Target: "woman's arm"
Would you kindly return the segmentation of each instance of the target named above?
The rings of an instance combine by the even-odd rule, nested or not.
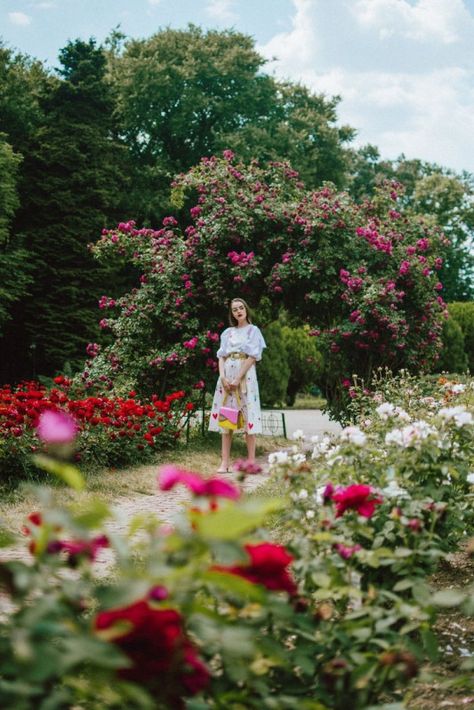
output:
[[[225,369],[224,369],[226,357],[219,357],[218,361],[219,365],[219,375],[223,386],[227,393],[228,392],[229,392],[231,388],[231,384],[230,383],[225,376]]]
[[[240,372],[238,377],[232,383],[236,388],[245,376],[250,367],[256,363],[256,359],[252,357],[248,356],[242,364]]]

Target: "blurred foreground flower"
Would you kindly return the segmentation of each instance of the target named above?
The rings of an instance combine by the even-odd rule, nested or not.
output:
[[[78,429],[76,422],[71,416],[64,412],[49,410],[41,412],[36,429],[38,436],[44,443],[51,444],[63,444],[70,443],[75,439]]]
[[[120,678],[139,683],[166,696],[164,700],[168,703],[167,707],[180,707],[178,702],[181,695],[194,695],[206,687],[209,681],[209,672],[197,654],[197,650],[185,634],[182,617],[175,609],[156,609],[144,599],[127,607],[99,613],[96,617],[94,624],[96,632],[119,647],[132,662],[131,668],[124,668],[119,671]]]
[[[258,544],[248,544],[244,546],[250,558],[249,564],[236,565],[227,567],[218,565],[213,569],[238,575],[254,583],[259,584],[273,591],[287,591],[292,597],[297,591],[297,586],[288,569],[289,565],[294,559],[283,546],[271,543],[260,543]]]
[[[259,464],[242,459],[235,462],[233,467],[235,471],[246,474],[258,474],[262,472],[262,468]]]
[[[233,499],[238,499],[240,496],[240,491],[237,487],[222,479],[216,477],[205,479],[195,473],[178,468],[172,465],[166,465],[160,468],[158,479],[159,488],[164,491],[170,490],[178,484],[185,485],[195,496],[216,497],[221,497]]]

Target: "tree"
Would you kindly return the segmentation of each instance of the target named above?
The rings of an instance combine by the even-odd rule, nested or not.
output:
[[[75,365],[81,363],[87,342],[94,337],[97,330],[94,308],[109,274],[107,267],[99,267],[88,252],[87,245],[95,234],[107,225],[109,218],[116,220],[122,186],[121,171],[121,148],[114,139],[111,95],[105,80],[106,59],[102,49],[93,42],[77,41],[68,44],[60,53],[62,79],[56,78],[42,102],[45,118],[44,124],[36,132],[24,161],[22,189],[23,198],[16,222],[16,228],[29,252],[34,272],[34,280],[29,297],[21,303],[8,334],[7,348],[22,346],[23,351],[33,350],[36,356],[36,369],[45,374],[53,373],[68,361]],[[20,370],[16,376],[34,373]]]
[[[0,132],[6,134],[7,140],[13,148],[16,153],[24,153],[32,135],[42,122],[43,114],[40,102],[42,95],[50,80],[48,73],[40,62],[20,53],[15,53],[0,42]]]
[[[153,223],[169,210],[169,184],[175,174],[188,170],[202,158],[229,147],[235,149],[243,159],[290,160],[310,186],[319,185],[324,179],[341,183],[346,167],[344,144],[353,137],[353,129],[336,127],[336,108],[338,100],[314,94],[302,86],[279,82],[262,72],[266,60],[256,51],[253,37],[229,30],[204,32],[191,24],[187,30],[163,30],[147,39],[122,41],[113,34],[109,56],[109,75],[116,96],[117,110],[123,136],[135,161],[133,202],[138,206],[134,216],[138,223]]]
[[[11,306],[24,295],[30,280],[28,273],[28,255],[26,251],[19,248],[11,232],[11,222],[19,203],[17,191],[18,170],[21,162],[21,158],[6,141],[4,134],[0,134],[0,336],[1,336],[6,322],[11,316]]]
[[[397,211],[397,186],[390,184],[378,191],[374,199],[358,206],[348,195],[328,186],[316,191],[307,191],[292,168],[284,164],[264,165],[235,163],[233,153],[226,151],[223,158],[203,159],[199,165],[175,182],[174,197],[177,205],[190,207],[191,224],[182,231],[175,217],[165,216],[161,229],[138,229],[130,222],[103,234],[94,251],[105,262],[126,258],[142,271],[139,287],[117,301],[106,299],[111,315],[101,322],[113,334],[114,342],[100,352],[94,348],[94,357],[87,365],[83,378],[88,387],[108,378],[122,388],[135,384],[143,391],[190,385],[200,376],[215,376],[216,362],[211,353],[230,296],[242,296],[255,306],[269,298],[275,312],[282,306],[296,319],[310,326],[325,357],[325,394],[338,407],[342,401],[344,380],[356,373],[368,379],[374,368],[385,365],[395,370],[403,366],[414,372],[429,369],[438,352],[445,305],[439,293],[437,270],[441,266],[437,252],[444,239],[439,229],[429,227],[423,219]]]

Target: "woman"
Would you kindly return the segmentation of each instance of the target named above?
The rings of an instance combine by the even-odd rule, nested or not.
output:
[[[234,431],[245,432],[249,463],[255,463],[256,434],[262,433],[260,401],[255,363],[261,359],[263,349],[266,345],[259,328],[252,324],[249,308],[243,299],[235,298],[229,304],[229,320],[231,327],[222,332],[220,346],[218,353],[220,378],[217,383],[210,417],[209,430],[222,433],[222,460],[218,472],[224,473],[230,470],[230,455],[233,432],[219,426],[219,409],[224,405],[242,410],[244,422],[243,427]]]

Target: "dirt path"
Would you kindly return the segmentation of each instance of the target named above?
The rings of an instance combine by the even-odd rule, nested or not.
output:
[[[160,491],[155,485],[149,494],[136,494],[132,497],[121,497],[112,502],[113,517],[105,526],[106,532],[123,534],[134,516],[148,513],[155,516],[163,523],[172,523],[182,509],[183,505],[191,500],[191,493],[181,485],[170,491]],[[25,542],[21,541],[18,545],[0,550],[0,560],[4,562],[12,560],[31,561],[31,556],[27,548],[26,537]],[[267,457],[259,459],[258,463],[262,466],[263,473],[247,476],[241,487],[245,493],[251,492],[269,479]],[[157,465],[142,466],[143,474],[154,481],[156,477]],[[109,563],[109,555],[105,549],[97,561],[98,567],[107,567]],[[222,474],[219,476],[231,482],[236,482],[236,474],[232,473]]]

